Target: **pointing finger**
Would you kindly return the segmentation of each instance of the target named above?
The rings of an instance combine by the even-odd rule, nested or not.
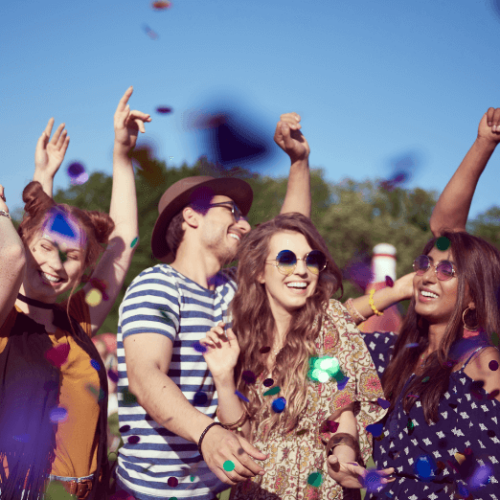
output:
[[[116,110],[118,112],[124,111],[127,105],[129,99],[133,92],[133,88],[131,85],[125,92],[121,99],[120,100]]]

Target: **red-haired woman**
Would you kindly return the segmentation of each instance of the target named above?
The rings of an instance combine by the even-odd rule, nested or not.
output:
[[[348,491],[326,474],[326,453],[334,453],[343,461],[366,461],[371,453],[371,441],[365,427],[383,417],[385,411],[377,402],[383,395],[375,368],[360,334],[341,303],[330,298],[341,286],[341,272],[330,255],[324,241],[309,219],[297,213],[280,215],[253,230],[242,245],[238,270],[238,289],[231,306],[233,324],[225,333],[221,325],[214,327],[202,342],[209,346],[205,356],[213,376],[219,396],[218,418],[230,429],[240,432],[268,457],[262,464],[266,474],[238,484],[232,491],[231,499],[335,499],[350,498]],[[234,481],[243,481],[242,470],[235,468],[232,472]],[[228,463],[229,470],[234,464]]]
[[[112,195],[109,215],[57,204],[51,199],[52,179],[62,161],[69,140],[60,126],[50,143],[51,120],[37,146],[35,178],[43,182],[32,182],[24,189],[25,214],[17,234],[11,222],[2,186],[0,204],[0,485],[2,500],[40,500],[49,480],[58,480],[79,499],[104,499],[105,492],[103,479],[106,475],[107,453],[106,447],[107,389],[106,373],[91,339],[106,318],[124,281],[134,250],[131,244],[138,235],[137,213],[134,174],[128,152],[134,147],[139,130],[144,131],[144,122],[150,121],[149,115],[130,109],[127,103],[132,93],[130,87],[120,101],[114,118],[115,134]],[[107,300],[84,300],[93,287],[89,281],[79,293],[72,294],[85,277],[92,278],[92,283],[106,283]],[[57,305],[57,298],[70,291],[70,298],[63,304]]]
[[[370,499],[445,499],[454,498],[495,499],[499,492],[500,471],[498,447],[500,432],[500,355],[497,347],[500,318],[498,302],[500,287],[500,252],[486,241],[463,232],[442,232],[442,237],[431,240],[414,263],[413,291],[410,297],[393,295],[392,302],[411,297],[410,305],[399,335],[388,333],[365,334],[365,341],[380,374],[386,399],[390,402],[389,412],[384,421],[384,430],[374,447],[374,458],[378,467],[391,467],[395,469],[396,482],[386,485],[375,482],[372,486]],[[387,298],[390,288],[371,296],[357,299],[354,304],[360,315],[369,316],[371,310],[379,311],[388,305]],[[341,476],[351,474],[351,480],[356,482],[358,474],[352,466],[330,457],[330,466]]]

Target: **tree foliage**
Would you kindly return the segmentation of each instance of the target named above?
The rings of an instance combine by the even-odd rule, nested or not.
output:
[[[429,227],[429,221],[438,194],[418,188],[410,190],[399,188],[384,191],[379,182],[356,182],[347,179],[336,185],[331,184],[326,181],[322,170],[311,170],[311,186],[313,205],[311,219],[326,241],[333,257],[342,270],[354,262],[363,262],[369,265],[373,247],[379,243],[392,243],[397,249],[397,275],[401,276],[411,271],[411,263],[432,236]],[[153,227],[157,217],[159,200],[168,187],[184,177],[200,175],[227,176],[237,176],[248,181],[254,190],[254,201],[249,216],[249,223],[254,226],[279,214],[286,193],[287,179],[262,176],[240,168],[221,171],[202,158],[193,166],[183,165],[178,168],[167,168],[166,163],[156,159],[148,146],[138,148],[132,155],[137,168],[136,185],[138,198],[139,244],[125,281],[125,285],[99,333],[116,332],[119,306],[130,283],[143,270],[159,263],[151,254],[150,244]],[[57,203],[67,203],[84,209],[108,212],[111,198],[112,177],[102,173],[94,173],[84,185],[77,185],[58,191],[54,198]],[[500,207],[494,207],[470,222],[468,228],[472,233],[485,238],[500,249]],[[359,296],[363,291],[348,281],[344,280],[344,298]]]

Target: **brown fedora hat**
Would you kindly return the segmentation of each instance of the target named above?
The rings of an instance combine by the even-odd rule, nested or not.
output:
[[[208,176],[196,176],[184,178],[175,183],[167,189],[160,200],[158,208],[159,212],[159,216],[155,224],[152,235],[151,245],[153,254],[157,259],[161,259],[165,262],[173,262],[174,256],[167,244],[166,239],[166,233],[169,225],[173,217],[181,210],[192,202],[192,197],[193,193],[203,187],[207,189],[211,195],[223,195],[227,196],[233,200],[244,215],[246,216],[250,210],[253,199],[253,192],[251,187],[247,182],[240,179],[232,178],[216,178]]]

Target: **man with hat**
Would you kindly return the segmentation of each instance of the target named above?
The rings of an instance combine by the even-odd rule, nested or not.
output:
[[[210,500],[228,486],[265,472],[253,459],[262,460],[267,458],[243,438],[232,433],[214,420],[217,404],[217,392],[203,355],[204,347],[199,342],[210,328],[222,320],[235,293],[235,269],[220,269],[235,259],[241,238],[252,229],[246,219],[254,195],[249,184],[240,179],[199,176],[182,179],[166,190],[159,203],[159,214],[152,236],[152,252],[162,263],[144,271],[130,284],[120,308],[118,332],[119,390],[119,417],[124,446],[120,449],[117,472],[118,489],[130,493],[138,500],[183,498]],[[299,212],[310,216],[309,145],[300,131],[300,117],[295,112],[281,115],[274,138],[278,145],[290,156],[291,166],[286,197],[281,212]]]

